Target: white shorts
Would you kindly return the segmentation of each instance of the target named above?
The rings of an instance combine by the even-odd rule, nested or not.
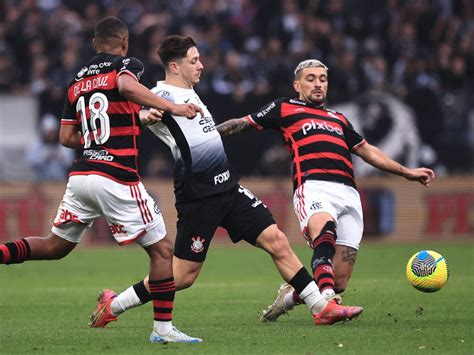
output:
[[[330,214],[334,220],[336,224],[337,239],[335,244],[343,245],[358,249],[363,235],[363,216],[361,202],[359,194],[356,189],[343,184],[332,182],[312,180],[305,181],[295,192],[293,200],[295,212],[300,222],[300,228],[304,233],[306,231],[308,222],[311,216],[316,213],[325,212]]]
[[[157,242],[165,237],[166,231],[162,214],[158,206],[147,192],[141,182],[136,185],[124,185],[107,178],[97,175],[78,175],[69,177],[68,184],[53,224],[52,232],[62,238],[74,243],[79,243],[87,227],[91,226],[97,217],[105,216],[112,234],[120,245],[128,244],[135,241],[142,246],[147,246]]]

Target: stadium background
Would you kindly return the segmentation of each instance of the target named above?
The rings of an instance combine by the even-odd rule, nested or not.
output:
[[[365,240],[393,241],[474,240],[474,2],[467,0],[422,0],[404,1],[346,0],[319,1],[221,0],[130,1],[30,0],[16,1],[2,0],[0,4],[0,241],[15,239],[19,236],[47,234],[65,185],[68,154],[60,151],[55,141],[44,142],[46,132],[53,129],[61,114],[66,84],[94,53],[91,43],[95,21],[109,15],[121,17],[130,27],[130,53],[145,63],[144,84],[150,87],[164,76],[155,49],[161,39],[172,33],[190,34],[197,40],[205,70],[197,90],[212,112],[217,123],[253,112],[275,97],[292,95],[293,69],[298,62],[307,58],[319,58],[330,67],[328,106],[346,114],[363,136],[399,161],[413,167],[422,165],[434,168],[439,177],[429,189],[376,171],[356,160],[355,164],[365,215]],[[243,177],[242,181],[270,207],[282,228],[294,243],[303,243],[292,208],[289,155],[277,134],[270,132],[252,132],[224,140],[229,156]],[[170,235],[174,234],[175,211],[171,180],[172,166],[170,153],[148,131],[141,138],[140,170],[149,191],[160,201]],[[99,219],[84,244],[112,243],[106,223]],[[41,148],[50,152],[49,157],[35,155]],[[219,231],[217,240],[226,241],[225,233]]]

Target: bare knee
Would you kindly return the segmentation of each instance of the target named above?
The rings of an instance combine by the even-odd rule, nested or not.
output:
[[[45,259],[54,260],[58,260],[63,258],[69,254],[74,248],[76,244],[68,241],[53,234],[52,234],[47,237],[43,238],[43,243],[41,243],[43,246],[42,251],[38,250],[38,254],[43,254]],[[31,252],[34,253],[34,251]]]
[[[284,258],[293,253],[287,238],[285,234],[276,227],[264,232],[260,238],[257,241],[262,247],[274,257],[280,258]]]
[[[152,260],[157,259],[162,259],[169,260],[172,258],[173,254],[173,245],[170,239],[166,237],[164,238],[158,242],[150,246],[145,248],[147,252]]]

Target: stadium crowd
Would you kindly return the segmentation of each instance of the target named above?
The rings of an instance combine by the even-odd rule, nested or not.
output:
[[[473,173],[474,133],[474,2],[467,0],[335,0],[328,1],[304,0],[297,1],[247,0],[176,0],[172,1],[132,0],[123,1],[103,0],[5,0],[0,3],[0,93],[33,94],[39,98],[41,117],[50,114],[61,117],[66,85],[77,72],[82,62],[94,54],[91,41],[96,21],[105,16],[118,16],[130,27],[130,55],[141,59],[145,66],[144,84],[150,87],[165,76],[156,54],[156,47],[165,36],[172,33],[189,34],[197,40],[202,61],[206,68],[197,89],[204,101],[209,103],[217,122],[253,112],[275,97],[294,96],[292,86],[294,66],[300,61],[309,58],[318,58],[330,67],[329,106],[337,103],[357,100],[363,93],[374,91],[389,93],[411,107],[415,113],[420,139],[432,148],[438,162],[448,174]],[[228,143],[229,153],[241,173],[276,173],[280,144],[273,134],[261,139],[231,138]],[[142,138],[142,175],[171,175],[168,162],[154,146],[152,135],[144,134]],[[282,173],[289,173],[285,166]]]

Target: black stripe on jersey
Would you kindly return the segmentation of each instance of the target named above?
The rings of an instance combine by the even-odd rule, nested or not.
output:
[[[287,116],[281,118],[282,126],[284,127],[288,127],[293,125],[299,121],[304,120],[316,119],[318,120],[331,122],[338,125],[344,130],[346,127],[345,123],[342,120],[335,118],[322,115],[303,113],[298,113]]]
[[[344,161],[331,158],[320,158],[316,159],[311,159],[300,162],[301,171],[308,171],[313,169],[341,170],[352,176],[352,169],[346,165]]]
[[[79,162],[74,162],[70,170],[70,174],[74,174],[74,172],[92,172],[97,171],[102,172],[115,178],[120,181],[127,182],[137,182],[140,178],[137,173],[129,172],[119,168],[109,165],[101,164],[100,162],[96,162],[87,160],[82,160]],[[120,160],[119,163],[123,163]]]
[[[322,152],[333,153],[337,154],[346,159],[352,162],[352,158],[350,152],[342,146],[329,142],[322,141],[324,142],[314,142],[306,146],[298,147],[299,157],[301,157],[307,154]]]

